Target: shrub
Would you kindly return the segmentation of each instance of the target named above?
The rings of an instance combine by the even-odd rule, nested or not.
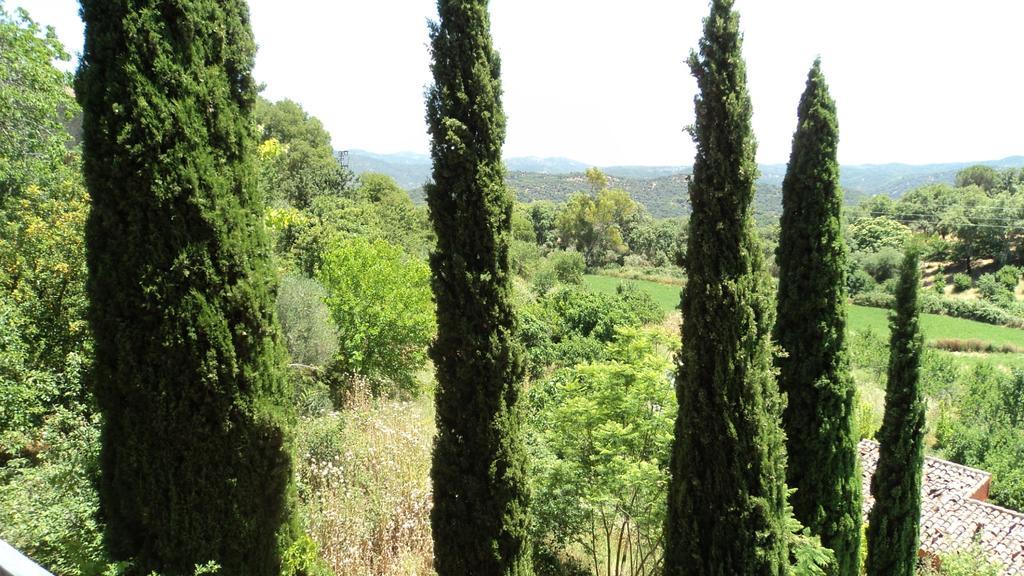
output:
[[[883,282],[896,277],[898,273],[900,264],[902,260],[902,252],[898,249],[886,246],[881,248],[876,252],[861,256],[860,260],[863,269],[869,273],[873,278],[879,282]]]
[[[946,404],[940,414],[936,428],[936,446],[946,458],[958,463],[983,469],[993,474],[990,498],[993,503],[1019,510],[1024,508],[1024,470],[1019,465],[1024,457],[1024,371],[1016,370],[1009,374],[992,365],[980,365],[962,379],[962,392],[951,402]]]
[[[942,295],[945,293],[946,283],[946,279],[944,275],[939,271],[934,277],[933,288],[937,294]]]
[[[338,351],[338,337],[328,309],[324,301],[327,295],[323,287],[315,280],[299,276],[287,275],[282,278],[279,286],[277,300],[277,309],[284,339],[293,363],[316,367],[326,366]]]
[[[534,540],[549,543],[556,552],[573,545],[582,548],[598,574],[607,561],[614,563],[617,549],[631,551],[636,568],[631,574],[661,574],[658,561],[667,494],[669,449],[675,419],[676,403],[670,379],[672,340],[658,330],[620,330],[615,341],[607,346],[605,360],[575,366],[530,389],[528,399],[531,458],[534,463],[533,484]]]
[[[1003,267],[995,273],[996,278],[1006,289],[1011,291],[1015,290],[1024,272],[1021,268],[1012,265],[1008,265]]]
[[[868,272],[863,269],[858,267],[847,274],[847,287],[850,295],[855,295],[876,290],[878,285],[874,278]]]
[[[1013,294],[1011,290],[1005,287],[1003,283],[999,281],[994,274],[983,274],[978,278],[977,287],[982,298],[995,304],[1001,305],[1010,304],[1013,300]]]
[[[953,282],[956,292],[963,292],[969,290],[973,285],[973,280],[968,274],[962,273],[957,273],[953,275]]]
[[[998,344],[978,339],[940,339],[929,343],[931,347],[942,350],[954,352],[1008,353],[1019,353],[1024,352],[1024,350],[1011,344]]]
[[[337,327],[339,347],[334,368],[342,379],[356,375],[367,377],[375,382],[378,393],[416,393],[416,373],[426,362],[426,349],[436,333],[433,299],[430,284],[430,271],[426,263],[405,255],[400,248],[383,241],[356,238],[339,242],[325,256],[318,277],[328,292],[326,304]]]
[[[99,505],[95,484],[99,475],[99,429],[98,418],[62,411],[50,416],[37,433],[35,444],[43,450],[34,456],[36,463],[20,458],[7,463],[0,481],[0,537],[38,562],[52,572],[64,576],[91,576],[102,572],[108,561],[102,542],[103,527],[97,522]]]

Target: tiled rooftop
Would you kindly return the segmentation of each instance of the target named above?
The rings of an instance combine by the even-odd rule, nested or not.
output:
[[[991,477],[989,473],[932,457],[926,457],[922,486],[921,550],[932,555],[953,552],[969,547],[974,541],[994,560],[1000,562],[1007,576],[1024,576],[1024,514],[986,503]],[[878,443],[864,439],[859,446],[862,467],[863,507],[865,518],[874,501],[870,494],[870,481],[876,467],[878,458]]]

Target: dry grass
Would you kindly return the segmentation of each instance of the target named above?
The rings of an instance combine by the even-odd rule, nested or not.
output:
[[[302,458],[299,466],[300,490],[309,534],[318,545],[323,558],[337,576],[432,576],[432,545],[429,516],[432,501],[429,474],[431,449],[434,430],[432,406],[427,398],[411,402],[380,402],[358,392],[346,402],[346,410],[304,422],[299,442]]]

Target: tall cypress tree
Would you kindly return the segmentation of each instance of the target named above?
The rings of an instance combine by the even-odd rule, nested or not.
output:
[[[254,130],[251,115],[257,93],[250,73],[255,51],[245,0],[82,0],[86,42],[76,90],[84,111],[84,170],[93,204],[87,227],[90,319],[95,338],[94,390],[103,415],[101,508],[107,524],[106,542],[114,558],[134,560],[133,573],[191,574],[195,564],[215,560],[227,575],[279,575],[283,553],[297,533],[291,510],[291,466],[288,428],[292,418],[273,304],[274,283],[252,164]]]
[[[434,85],[427,96],[427,118],[432,141],[433,183],[425,188],[438,248],[430,257],[439,331],[431,352],[439,382],[436,397],[438,431],[432,468],[434,503],[432,515],[435,567],[440,576],[531,574],[527,529],[528,492],[518,397],[522,372],[521,353],[515,344],[509,263],[512,197],[505,185],[501,151],[505,133],[505,119],[501,103],[500,64],[490,38],[487,0],[438,0],[440,22],[431,29]]]
[[[666,541],[665,575],[671,576],[691,575],[782,575],[789,567],[783,516],[786,502],[784,437],[780,425],[782,402],[773,373],[770,333],[774,314],[770,281],[753,224],[751,206],[757,172],[754,141],[738,17],[730,0],[713,0],[698,54],[690,54],[690,67],[698,82],[695,133],[697,152],[690,189],[692,209],[686,259],[687,283],[682,296],[682,348],[676,386],[679,409],[672,456]]]
[[[867,532],[868,552],[866,567],[868,576],[913,576],[919,546],[925,405],[919,384],[919,370],[923,341],[919,326],[917,297],[920,275],[916,253],[908,251],[903,260],[896,292],[895,309],[890,319],[890,352],[883,424],[877,436],[880,445],[877,466],[871,482],[871,492],[876,502],[869,513]]]
[[[861,483],[857,465],[857,441],[853,424],[855,386],[849,372],[849,363],[845,345],[846,323],[846,277],[847,253],[841,230],[842,199],[837,158],[838,129],[835,105],[816,59],[812,67],[798,109],[798,119],[789,166],[783,183],[783,210],[777,258],[779,269],[778,311],[774,338],[787,354],[777,359],[780,388],[789,398],[783,416],[787,446],[789,487],[797,489],[791,499],[795,517],[822,538],[822,544],[836,552],[840,576],[858,576],[860,563]]]

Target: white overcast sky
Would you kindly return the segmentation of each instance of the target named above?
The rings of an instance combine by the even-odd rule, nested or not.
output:
[[[992,160],[1024,153],[1024,78],[1020,64],[1024,49],[1024,0],[738,0],[760,163],[787,162],[798,100],[812,59],[819,54],[839,110],[841,140],[839,153],[842,164]],[[681,129],[693,121],[693,95],[697,87],[685,64],[686,55],[697,45],[708,0],[491,0],[493,36],[503,62],[504,103],[509,122],[505,156],[564,156],[596,165],[630,164],[665,165],[692,164],[695,147]],[[270,99],[292,98],[324,122],[337,149],[364,149],[376,152],[427,151],[423,93],[430,82],[427,21],[437,16],[433,0],[249,0],[259,50],[255,74]],[[41,23],[54,25],[70,52],[80,53],[82,29],[76,0],[6,0],[7,7],[23,6]]]

